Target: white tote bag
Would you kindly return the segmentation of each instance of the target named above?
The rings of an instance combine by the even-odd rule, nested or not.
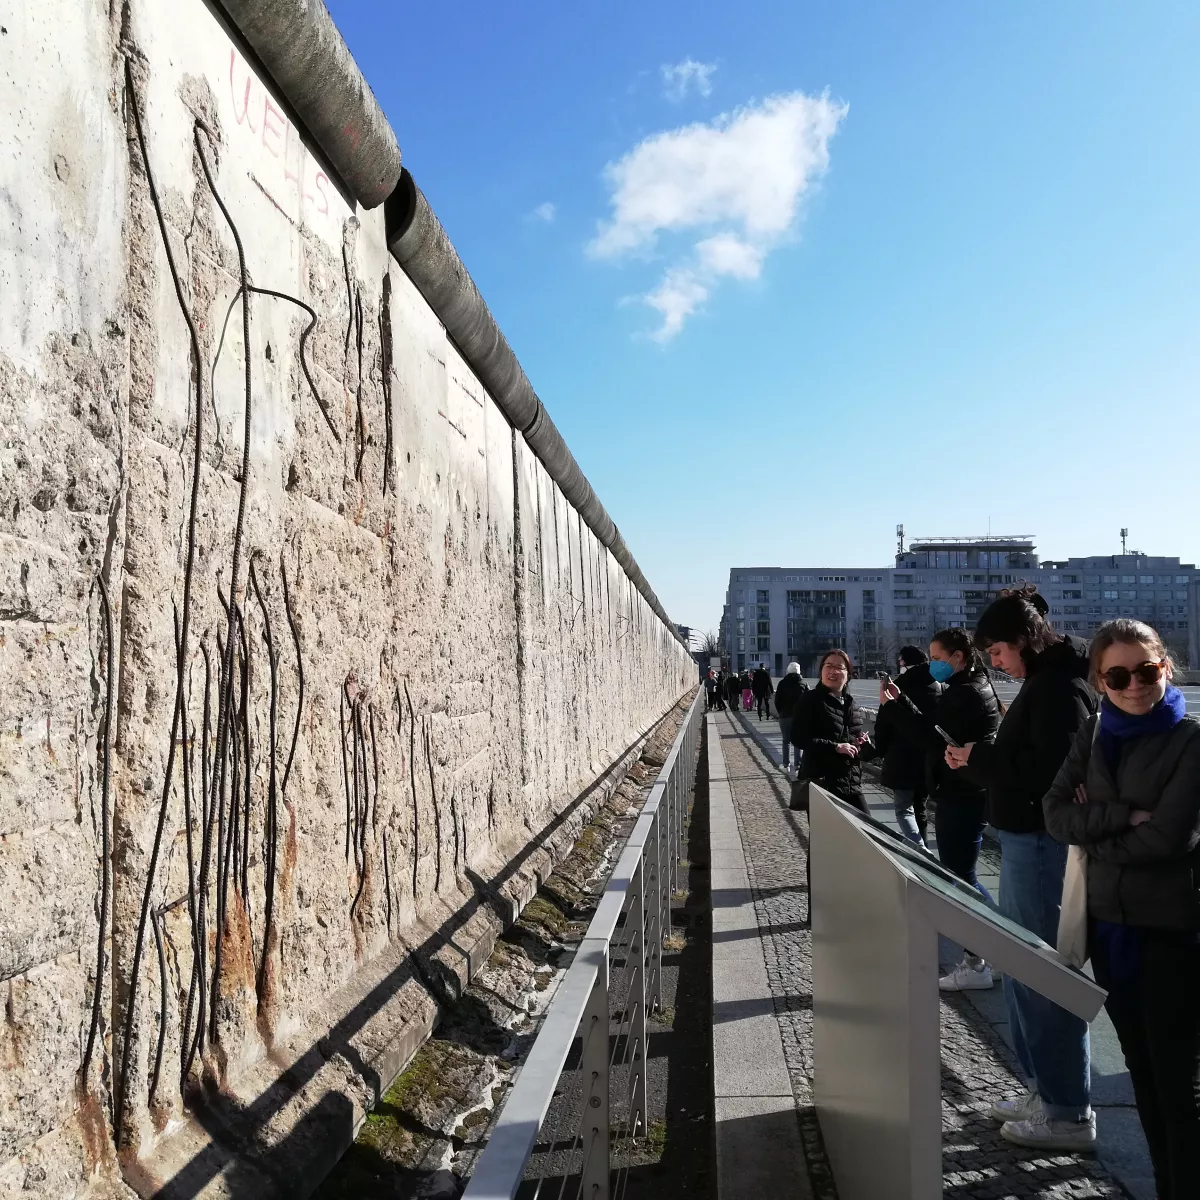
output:
[[[1081,969],[1088,959],[1088,921],[1086,881],[1087,857],[1083,846],[1069,845],[1063,889],[1057,938],[1057,951],[1070,964]]]

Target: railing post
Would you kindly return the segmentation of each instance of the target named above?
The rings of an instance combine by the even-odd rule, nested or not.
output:
[[[628,1027],[631,1049],[629,1056],[629,1096],[631,1137],[637,1137],[638,1124],[634,1117],[635,1112],[644,1127],[647,1110],[647,1087],[645,1075],[646,1058],[647,954],[646,926],[649,910],[646,904],[646,878],[644,854],[633,874],[631,885],[634,890],[626,920],[631,931],[625,966],[630,975],[627,1004]]]
[[[580,1068],[582,1073],[584,1110],[581,1125],[583,1156],[580,1197],[584,1200],[610,1200],[610,1088],[609,1065],[609,990],[610,945],[597,939],[595,952],[598,960],[596,977],[580,1026],[583,1049]]]
[[[663,868],[661,848],[661,806],[655,816],[646,847],[650,864],[647,898],[652,902],[646,905],[647,925],[647,949],[650,960],[648,976],[648,1002],[656,1009],[661,1009],[661,969],[663,930],[661,893]],[[653,931],[649,924],[653,920]]]

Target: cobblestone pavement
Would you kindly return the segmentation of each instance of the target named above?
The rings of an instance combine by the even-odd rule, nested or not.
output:
[[[787,811],[788,783],[741,724],[724,714],[717,718],[756,906],[769,982],[807,1150],[814,1193],[821,1200],[837,1196],[813,1106],[811,940],[805,870],[808,835],[807,816]],[[942,1040],[944,1195],[948,1200],[1006,1200],[1010,1197],[1039,1197],[1048,1200],[1087,1197],[1123,1197],[1127,1194],[1100,1163],[1088,1155],[1045,1155],[1013,1146],[999,1138],[999,1126],[985,1115],[988,1103],[1002,1096],[1015,1096],[1023,1089],[1009,1051],[992,1028],[976,1017],[966,1001],[957,997],[942,1000]]]

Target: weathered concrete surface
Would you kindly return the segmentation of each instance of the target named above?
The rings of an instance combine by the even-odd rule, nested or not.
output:
[[[385,247],[382,212],[356,210],[339,193],[271,93],[200,0],[164,6],[145,0],[46,0],[6,16],[1,110],[12,152],[0,164],[0,625],[0,1197],[103,1194],[123,1176],[145,1194],[174,1176],[181,1194],[247,1192],[247,1150],[269,1182],[321,1125],[351,1127],[428,1030],[436,994],[454,994],[577,831],[580,796],[612,783],[632,746],[694,680],[690,660],[499,412]],[[109,923],[101,931],[103,798],[100,745],[110,661],[113,683]],[[253,294],[248,344],[243,332],[238,245],[205,177],[205,164],[242,242],[248,281],[311,305],[316,322],[290,300]],[[109,653],[94,580],[104,578],[113,601],[115,645]],[[240,503],[244,505],[234,590],[242,625],[226,616]],[[199,369],[167,261],[165,235],[196,335]],[[100,1019],[87,1079],[80,1078],[97,985]],[[154,206],[134,114],[139,114],[163,224]],[[177,622],[184,642],[182,705],[177,719]],[[249,440],[244,439],[246,360],[250,366]],[[194,1054],[201,993],[210,1011]],[[199,442],[194,524],[188,518]]]

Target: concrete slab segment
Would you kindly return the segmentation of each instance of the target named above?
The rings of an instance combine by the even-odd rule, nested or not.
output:
[[[782,1200],[807,1200],[811,1195],[801,1130],[764,957],[757,915],[721,748],[716,717],[709,715],[707,744],[711,825],[716,836],[710,849],[713,904],[713,1052],[718,1197],[774,1196]]]

